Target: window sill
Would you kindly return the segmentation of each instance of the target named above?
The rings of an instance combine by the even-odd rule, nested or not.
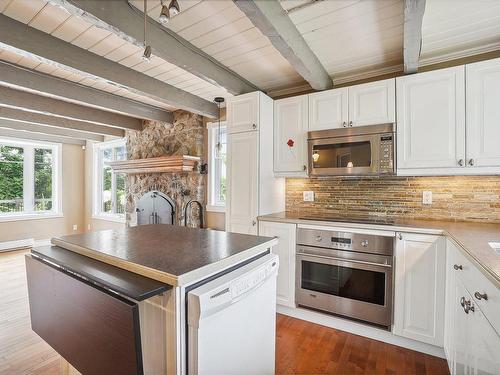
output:
[[[112,215],[93,215],[92,218],[93,219],[106,221],[120,223],[125,224],[126,222],[126,221],[125,217],[116,216]]]
[[[28,214],[10,215],[0,216],[0,222],[20,221],[31,220],[51,219],[64,217],[63,213],[42,213],[38,214],[30,213]]]
[[[226,207],[225,206],[207,205],[206,206],[206,211],[209,212],[214,212],[225,213],[226,209]]]

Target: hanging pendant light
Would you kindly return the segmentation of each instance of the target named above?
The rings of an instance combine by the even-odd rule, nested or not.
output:
[[[180,6],[178,2],[178,0],[172,0],[169,5],[168,8],[169,11],[171,16],[174,16],[180,13]]]
[[[147,44],[147,33],[146,35],[147,29],[147,0],[144,0],[144,43],[143,43],[145,48],[143,53],[142,58],[144,61],[149,62],[151,58],[152,53],[152,49],[150,45]]]
[[[217,143],[214,150],[216,159],[220,159],[222,157],[222,153],[221,132],[221,103],[225,102],[223,97],[215,97],[214,100],[218,107],[218,128]]]
[[[159,18],[159,22],[163,24],[165,24],[169,22],[171,15],[170,17],[170,12],[169,7],[168,7],[162,2],[165,0],[161,0],[161,6],[162,6]]]

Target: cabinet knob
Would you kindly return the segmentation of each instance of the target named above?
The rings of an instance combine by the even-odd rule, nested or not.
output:
[[[347,123],[344,121],[342,124],[343,127],[347,127]]]
[[[464,160],[463,159],[459,159],[458,161],[458,165],[460,166],[464,166]]]
[[[485,299],[483,300],[488,300],[488,297],[486,293],[483,293],[483,294],[477,291],[474,293],[474,297],[479,300]]]
[[[256,225],[256,221],[254,219],[252,222],[252,226],[255,226]]]
[[[303,165],[303,171],[306,171],[307,170],[307,166],[305,165]]]
[[[402,240],[403,238],[402,234],[401,233],[397,233],[399,234],[397,235],[399,240]]]
[[[469,166],[474,166],[474,159],[470,158],[468,162]]]
[[[353,121],[349,121],[349,126],[352,127],[353,125]]]
[[[463,270],[463,269],[462,265],[458,265],[456,264],[452,267],[456,270]]]
[[[256,124],[252,124],[252,128],[255,129],[257,128],[257,125]]]

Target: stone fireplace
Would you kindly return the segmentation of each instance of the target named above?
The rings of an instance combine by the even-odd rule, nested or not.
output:
[[[128,226],[142,225],[161,218],[155,215],[153,208],[148,214],[147,208],[154,204],[161,208],[155,211],[157,215],[162,215],[161,222],[165,221],[164,215],[169,215],[165,212],[172,203],[173,219],[173,225],[184,225],[184,212],[186,204],[191,200],[198,200],[205,208],[205,176],[199,173],[199,166],[192,172],[128,174],[126,181],[126,221]],[[163,156],[186,155],[203,157],[204,137],[203,116],[180,110],[174,112],[174,118],[173,123],[169,123],[154,121],[145,121],[142,132],[130,130],[126,132],[128,160],[141,159]],[[187,226],[197,226],[200,221],[200,212],[197,205],[189,205]],[[203,159],[200,164],[204,163]]]

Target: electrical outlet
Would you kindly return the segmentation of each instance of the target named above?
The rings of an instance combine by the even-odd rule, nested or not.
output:
[[[432,203],[432,191],[423,191],[422,198],[422,203],[425,205],[431,205]]]
[[[91,224],[88,224],[87,228],[90,232],[91,228]]]
[[[75,223],[73,226],[73,231],[77,231],[78,229],[78,227]]]
[[[304,191],[303,194],[303,201],[309,202],[313,202],[314,200],[314,192],[312,191]]]

